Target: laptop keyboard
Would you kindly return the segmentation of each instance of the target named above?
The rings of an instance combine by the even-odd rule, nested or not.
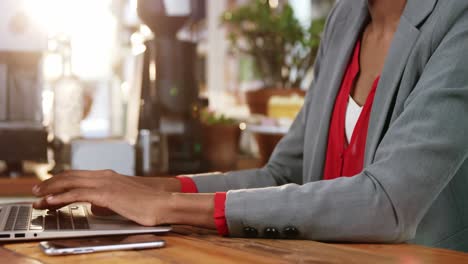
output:
[[[6,231],[19,231],[34,230],[38,231],[43,230],[47,231],[68,230],[85,230],[89,229],[89,225],[86,214],[86,210],[83,206],[75,205],[64,207],[57,210],[36,210],[29,206],[12,206],[4,229]]]

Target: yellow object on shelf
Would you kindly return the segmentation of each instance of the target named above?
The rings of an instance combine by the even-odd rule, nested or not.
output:
[[[304,103],[305,99],[304,97],[296,94],[289,96],[273,96],[269,99],[267,111],[268,117],[275,118],[279,118],[277,119],[283,118],[294,119],[300,110]]]

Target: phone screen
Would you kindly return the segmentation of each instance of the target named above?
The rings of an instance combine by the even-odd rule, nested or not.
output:
[[[149,242],[154,242],[161,241],[161,239],[154,235],[150,234],[145,234],[143,235],[117,236],[102,237],[84,238],[77,239],[55,240],[48,241],[49,247],[57,249],[75,248],[88,247],[94,247],[114,245],[121,245],[142,243]]]

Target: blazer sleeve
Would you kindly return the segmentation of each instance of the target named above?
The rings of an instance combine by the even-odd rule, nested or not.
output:
[[[266,166],[260,169],[247,170],[224,173],[219,173],[201,174],[188,176],[194,180],[200,193],[225,192],[229,190],[278,186],[290,183],[302,184],[302,170],[305,123],[307,119],[307,115],[310,99],[314,90],[312,85],[307,94],[304,105],[296,117],[289,131],[281,140],[276,147]],[[337,7],[341,4],[337,4],[328,16],[324,32],[317,56],[314,66],[314,80],[317,80],[320,70],[321,60],[324,56],[328,38],[330,34],[329,29],[333,28],[332,24],[334,20]]]
[[[403,110],[390,126],[377,149],[373,163],[365,168],[359,175],[326,181],[311,182],[303,185],[289,184],[283,186],[245,190],[234,190],[228,192],[226,204],[226,216],[231,236],[244,236],[245,227],[257,229],[259,236],[265,236],[264,229],[273,227],[280,231],[287,227],[294,227],[298,230],[299,238],[330,241],[377,242],[400,242],[409,240],[414,237],[418,224],[438,195],[453,177],[468,157],[468,73],[468,16],[462,15],[452,26],[427,63],[418,82],[405,102]]]

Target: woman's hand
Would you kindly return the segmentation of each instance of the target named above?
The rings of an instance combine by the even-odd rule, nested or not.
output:
[[[161,192],[168,186],[161,186],[170,179],[160,179],[160,182],[148,179],[123,176],[109,170],[103,171],[67,171],[41,183],[33,188],[33,194],[43,198],[34,204],[34,208],[40,209],[53,208],[58,208],[71,203],[78,202],[88,202],[95,206],[108,209],[139,224],[147,226],[151,226],[170,223],[167,217],[169,215],[171,194],[166,192]],[[172,179],[174,182],[179,180]]]

